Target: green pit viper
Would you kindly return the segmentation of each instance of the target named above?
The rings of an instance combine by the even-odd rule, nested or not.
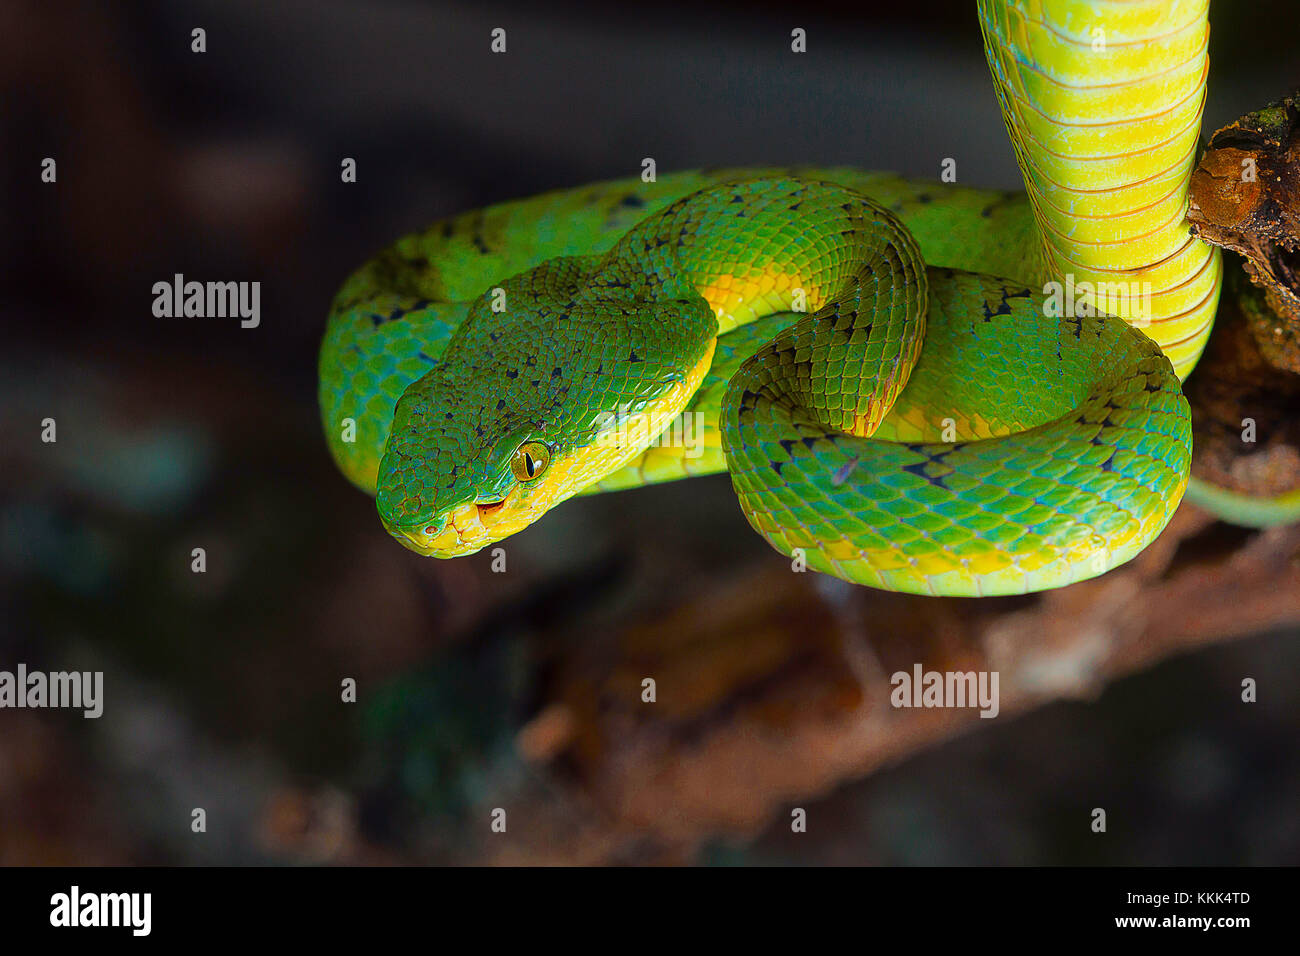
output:
[[[442,558],[470,554],[525,527],[571,496],[727,471],[748,522],[778,550],[850,582],[910,593],[974,596],[1040,591],[1095,576],[1132,558],[1162,531],[1189,486],[1191,446],[1189,407],[1180,390],[1210,335],[1222,278],[1220,252],[1191,235],[1185,220],[1188,180],[1196,160],[1207,75],[1208,0],[979,0],[987,61],[1027,189],[1017,195],[844,168],[730,169],[606,182],[505,203],[451,218],[398,241],[352,274],[335,299],[320,354],[318,398],[334,461],[353,483],[375,496],[383,525],[409,549]],[[685,415],[700,426],[700,448],[656,439]]]

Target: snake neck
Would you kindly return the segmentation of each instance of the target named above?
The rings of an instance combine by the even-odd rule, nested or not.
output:
[[[979,13],[990,69],[1040,233],[1041,271],[1044,282],[1060,282],[1066,298],[1126,319],[1157,342],[1182,379],[1192,371],[1210,334],[1223,272],[1218,250],[1191,235],[1186,219],[1188,182],[1196,159],[1208,68],[1208,0],[979,0]]]

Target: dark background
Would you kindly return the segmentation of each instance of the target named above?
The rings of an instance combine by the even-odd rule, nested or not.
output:
[[[425,561],[398,547],[329,460],[315,408],[315,354],[331,297],[347,273],[378,248],[435,218],[498,200],[637,172],[645,155],[661,170],[737,164],[851,164],[931,177],[953,156],[962,184],[1013,187],[1020,183],[984,63],[973,3],[457,4],[308,0],[108,3],[8,0],[0,8],[0,306],[5,322],[0,365],[0,667],[104,669],[107,713],[97,722],[57,713],[0,712],[0,864],[433,860],[473,786],[456,776],[519,702],[482,693],[475,671],[443,663],[467,642],[522,640],[544,647],[691,599],[749,569],[781,561],[745,525],[724,476],[570,503],[512,542],[510,574],[491,575],[487,554],[454,562]],[[806,804],[828,825],[796,842],[781,822],[755,840],[719,837],[692,858],[705,862],[1040,863],[1279,863],[1300,861],[1300,657],[1293,632],[1212,648],[1114,684],[1099,698],[1004,720]],[[1294,2],[1220,3],[1212,9],[1210,130],[1300,82]],[[245,331],[235,319],[155,319],[151,286],[180,272],[188,278],[262,281],[262,326]],[[1076,815],[1099,803],[1124,822],[1110,840],[1091,839]],[[1273,690],[1247,709],[1235,697],[1240,675],[1269,676]],[[338,703],[341,675],[361,682],[362,704]],[[508,54],[487,52],[493,26],[508,29]],[[791,27],[808,30],[808,54],[789,53]],[[208,573],[190,574],[190,548],[207,549]],[[58,159],[58,184],[39,182],[43,157]],[[357,159],[359,182],[339,182],[341,158]],[[58,420],[58,444],[39,442],[42,418]],[[206,808],[210,832],[191,834],[189,812]],[[207,29],[207,53],[190,53],[190,29]]]

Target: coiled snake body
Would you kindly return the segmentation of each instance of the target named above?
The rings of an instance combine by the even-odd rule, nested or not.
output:
[[[1206,74],[1207,0],[980,0],[986,52],[1028,192],[1012,195],[847,169],[725,170],[602,183],[503,204],[446,220],[389,248],[353,274],[336,297],[319,360],[322,419],[336,463],[355,484],[375,495],[385,528],[414,551],[445,557],[472,553],[521,529],[570,496],[726,470],[750,524],[779,550],[853,582],[918,594],[989,595],[1044,589],[1097,575],[1133,557],[1163,529],[1187,487],[1191,452],[1189,410],[1180,388],[1208,338],[1222,276],[1218,252],[1190,235],[1184,220],[1187,182],[1196,154]],[[656,438],[685,413],[701,424],[702,455]]]

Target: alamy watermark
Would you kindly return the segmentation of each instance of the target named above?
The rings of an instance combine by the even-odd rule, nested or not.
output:
[[[155,283],[152,288],[154,299],[152,310],[155,317],[163,318],[184,317],[214,318],[239,317],[241,328],[256,328],[260,323],[260,281],[210,281],[206,282],[186,281],[182,273],[177,273],[171,282],[161,281]]]
[[[82,892],[79,886],[72,885],[69,892],[52,894],[51,898],[50,926],[63,928],[90,927],[115,927],[130,928],[134,936],[149,936],[151,931],[151,912],[152,894],[147,892],[117,893],[104,893]]]
[[[62,708],[81,709],[85,718],[99,718],[103,711],[103,672],[58,671],[54,672],[29,671],[24,663],[19,663],[14,671],[0,670],[0,708]]]
[[[904,671],[895,672],[889,680],[894,689],[890,693],[890,704],[896,708],[980,708],[980,718],[995,718],[999,712],[999,673],[995,671],[978,671],[954,672],[924,671],[921,664],[916,663],[911,673]]]

